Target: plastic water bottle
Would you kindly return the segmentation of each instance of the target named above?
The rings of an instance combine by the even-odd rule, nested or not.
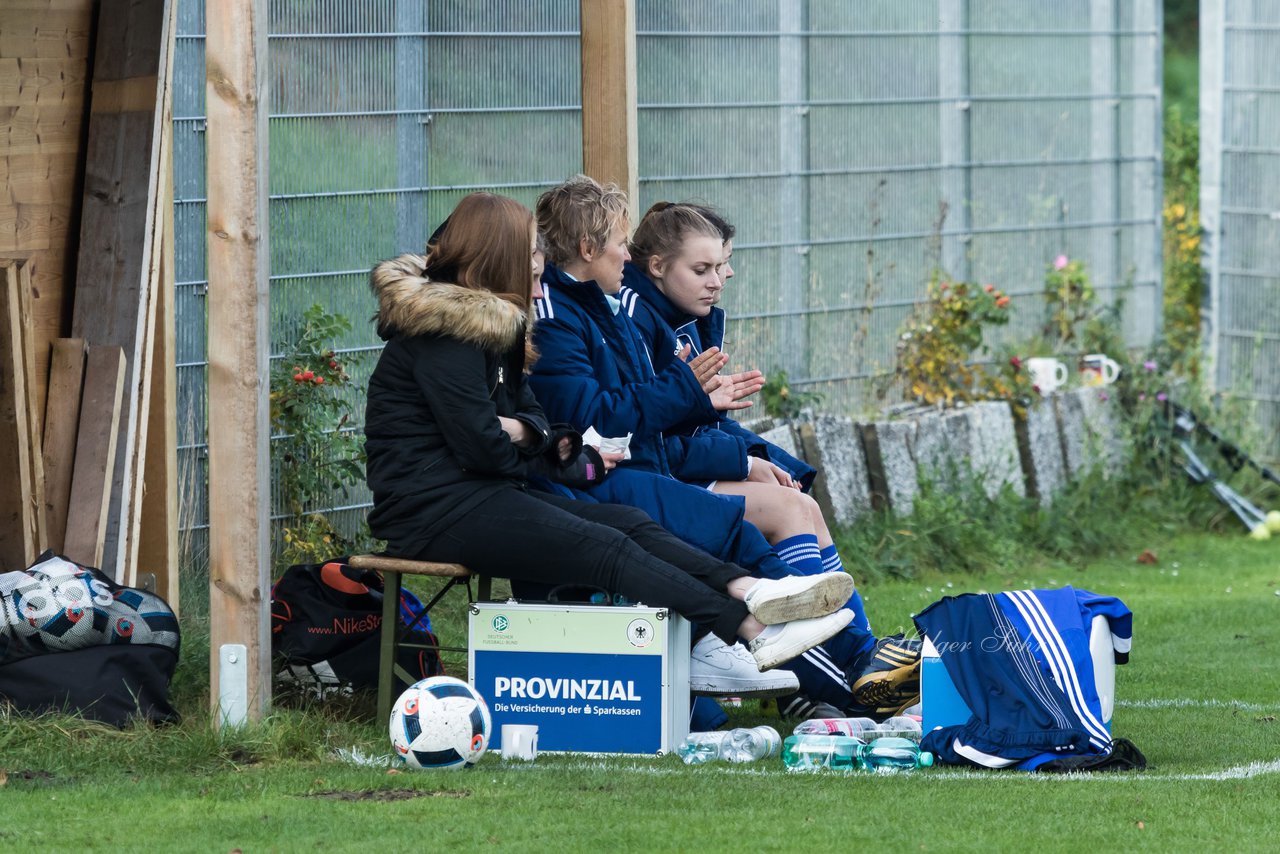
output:
[[[887,736],[876,738],[859,750],[859,764],[864,770],[876,772],[927,767],[933,765],[933,754],[927,751],[921,751],[918,744],[908,738]]]
[[[888,718],[878,725],[876,738],[888,736],[906,738],[918,744],[922,737],[922,730],[920,721],[913,717],[902,715]]]
[[[920,723],[913,718],[905,716],[896,716],[879,723],[867,717],[814,719],[801,722],[794,730],[794,734],[839,735],[854,736],[866,742],[879,737],[890,736],[907,738],[918,743],[922,736]]]
[[[847,771],[858,770],[858,749],[866,745],[855,735],[810,734],[793,735],[785,740],[782,755],[784,763],[791,770],[806,771],[828,768]]]
[[[681,744],[677,751],[686,765],[699,765],[720,758],[723,747],[731,732],[726,731],[715,731],[713,732],[698,732],[690,733]]]
[[[690,733],[678,749],[678,753],[686,764],[695,765],[718,759],[734,763],[749,762],[778,755],[781,747],[781,736],[770,726],[759,726],[751,729],[741,728],[725,731]]]
[[[779,754],[781,747],[781,738],[778,732],[770,726],[758,726],[750,729],[742,728],[731,730],[728,738],[724,743],[721,758],[733,763],[749,762],[768,758]]]
[[[889,736],[875,738],[868,745],[855,736],[803,734],[790,737],[784,742],[783,759],[787,767],[794,770],[813,770],[824,768],[849,771],[860,770],[875,772],[926,767],[933,765],[933,755],[928,752],[921,752],[918,745],[909,739]]]
[[[878,724],[870,718],[864,717],[853,718],[829,718],[804,720],[794,728],[794,735],[843,735],[857,737],[866,741],[864,734],[876,731]]]

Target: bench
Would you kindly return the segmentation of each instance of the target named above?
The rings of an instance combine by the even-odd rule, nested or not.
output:
[[[372,554],[351,556],[347,563],[354,568],[378,571],[384,578],[384,596],[381,628],[377,696],[378,719],[384,722],[389,719],[396,675],[409,684],[415,681],[412,675],[396,665],[397,652],[403,647],[467,652],[466,647],[408,643],[405,639],[406,627],[402,627],[398,615],[403,575],[425,576],[447,579],[446,583],[423,607],[420,613],[409,621],[409,627],[416,626],[449,591],[460,584],[465,586],[469,601],[475,601],[471,589],[471,578],[477,578],[479,599],[489,599],[491,594],[490,577],[474,575],[465,565],[413,560]]]

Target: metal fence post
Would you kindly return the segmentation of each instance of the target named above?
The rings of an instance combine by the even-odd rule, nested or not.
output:
[[[942,222],[941,254],[940,261],[945,274],[964,282],[971,276],[969,250],[972,224],[971,147],[969,89],[968,0],[939,0],[938,68],[939,118],[942,199],[947,205],[947,216]]]
[[[1132,124],[1134,155],[1144,157],[1149,151],[1152,157],[1149,175],[1145,174],[1138,161],[1131,165],[1134,217],[1140,216],[1144,209],[1150,211],[1156,226],[1151,229],[1135,229],[1133,235],[1134,281],[1138,283],[1153,282],[1148,325],[1139,327],[1138,334],[1143,340],[1154,340],[1163,327],[1163,248],[1161,235],[1163,222],[1163,155],[1162,40],[1163,8],[1158,0],[1145,0],[1135,6],[1133,30],[1154,33],[1133,47],[1133,90],[1141,96],[1133,104]],[[1134,320],[1139,322],[1144,318],[1141,306],[1135,306]],[[1151,115],[1140,107],[1151,96]]]
[[[422,188],[427,186],[426,148],[425,139],[428,117],[422,110],[426,108],[425,85],[425,37],[418,34],[426,31],[424,5],[418,0],[397,0],[395,10],[395,82],[397,187],[396,202],[396,231],[398,251],[423,251],[429,233],[427,225],[423,220],[425,208]]]
[[[1118,125],[1117,114],[1119,109],[1116,49],[1117,10],[1115,0],[1090,0],[1090,95],[1090,134],[1091,184],[1090,201],[1093,221],[1097,223],[1114,223],[1118,217]],[[1091,232],[1088,265],[1095,281],[1113,286],[1119,281],[1117,242],[1120,234],[1119,226],[1095,227]]]
[[[1225,40],[1225,0],[1200,0],[1200,212],[1202,232],[1202,256],[1206,279],[1201,315],[1202,340],[1209,369],[1206,373],[1212,386],[1220,389],[1229,384],[1229,378],[1219,353],[1221,283],[1220,270],[1221,240],[1221,187],[1224,114]]]
[[[803,0],[779,0],[779,145],[779,166],[782,175],[779,204],[780,224],[779,278],[780,310],[793,313],[782,319],[778,352],[782,354],[782,367],[794,379],[808,376],[807,318],[802,313],[807,307],[808,198],[806,170],[808,164],[807,99],[807,43],[804,34],[806,17]]]

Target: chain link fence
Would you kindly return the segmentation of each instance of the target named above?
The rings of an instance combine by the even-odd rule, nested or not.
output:
[[[1157,0],[1066,0],[1047,6],[1015,0],[738,0],[637,0],[640,203],[693,198],[715,204],[736,224],[735,276],[724,299],[734,363],[787,372],[793,383],[824,394],[828,410],[852,410],[874,405],[892,373],[897,331],[919,301],[931,272],[996,284],[1014,297],[1016,321],[1000,334],[1023,339],[1043,323],[1042,283],[1047,266],[1058,253],[1084,260],[1105,299],[1124,298],[1124,329],[1132,345],[1148,344],[1157,330],[1160,300],[1160,6]],[[581,169],[579,0],[452,2],[413,0],[273,0],[270,6],[271,317],[276,352],[292,339],[302,312],[317,301],[352,320],[356,330],[339,345],[346,358],[377,353],[365,276],[376,260],[421,247],[427,234],[468,191],[493,189],[531,205],[539,192]],[[184,566],[206,566],[204,108],[203,3],[181,6],[175,90],[178,369]],[[335,499],[334,520],[352,526],[363,514],[368,496],[358,492]]]
[[[1247,0],[1202,0],[1201,203],[1208,285],[1205,324],[1206,342],[1214,386],[1254,403],[1256,427],[1265,443],[1260,452],[1272,459],[1280,459],[1280,329],[1280,61],[1280,4]]]

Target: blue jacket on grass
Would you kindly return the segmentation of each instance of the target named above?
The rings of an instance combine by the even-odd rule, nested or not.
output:
[[[1097,690],[1089,638],[1093,617],[1104,616],[1110,626],[1113,655],[1117,664],[1127,662],[1132,640],[1132,613],[1120,599],[1066,586],[1058,589],[1040,589],[944,597],[914,617],[918,630],[934,642],[944,666],[973,715],[965,724],[940,727],[924,735],[921,748],[932,751],[941,762],[991,768],[1017,766],[1028,771],[1067,755],[1106,755],[1112,752],[1112,739]]]

